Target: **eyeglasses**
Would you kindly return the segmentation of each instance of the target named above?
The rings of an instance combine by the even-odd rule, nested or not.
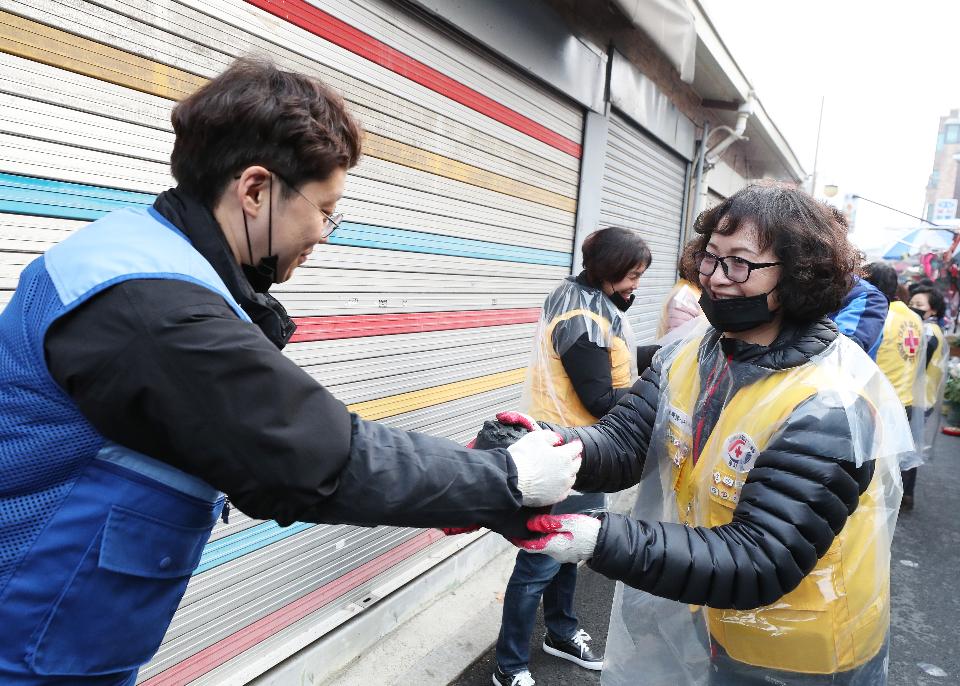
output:
[[[306,196],[298,189],[278,173],[273,172],[283,183],[301,197],[321,214],[325,220],[320,237],[321,239],[329,237],[337,228],[339,228],[344,216],[342,212],[336,212],[331,215],[326,212]]]
[[[271,172],[282,182],[289,188],[299,195],[309,204],[313,207],[323,216],[325,220],[320,237],[321,239],[329,237],[335,230],[339,228],[344,216],[342,212],[336,212],[331,215],[326,212],[307,197],[298,189],[285,178],[276,172]],[[240,179],[242,175],[236,174],[233,179]]]
[[[718,265],[722,267],[724,274],[731,282],[742,283],[748,280],[753,270],[766,268],[781,265],[781,262],[770,262],[762,263],[752,262],[743,258],[735,256],[720,257],[707,251],[699,251],[693,255],[699,274],[710,277],[714,274]]]

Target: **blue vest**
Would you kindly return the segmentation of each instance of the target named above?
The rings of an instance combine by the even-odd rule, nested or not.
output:
[[[26,266],[12,300],[0,316],[0,684],[134,684],[137,669],[156,653],[222,507],[223,494],[193,476],[110,441],[98,433],[49,374],[44,355],[44,337],[49,325],[107,287],[129,279],[177,279],[199,284],[220,294],[241,319],[250,321],[215,271],[183,234],[152,209],[121,209],[83,228]],[[103,374],[124,374],[123,368],[104,369]]]

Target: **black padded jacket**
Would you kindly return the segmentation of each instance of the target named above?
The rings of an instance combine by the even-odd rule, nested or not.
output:
[[[661,597],[716,608],[748,609],[768,605],[795,588],[826,552],[853,512],[875,473],[872,461],[856,467],[853,457],[857,450],[843,406],[816,396],[797,407],[749,472],[730,523],[714,527],[688,527],[678,523],[639,521],[619,514],[604,514],[591,567],[600,573]],[[639,482],[657,413],[661,365],[658,355],[627,396],[594,426],[574,429],[551,426],[568,440],[579,439],[584,443],[583,461],[575,489],[614,492]],[[722,338],[713,330],[704,337],[698,352],[703,390],[709,376],[726,365],[725,382],[731,386],[714,395],[720,402],[697,399],[705,422],[697,453],[723,409],[723,398],[731,398],[735,390],[778,372],[807,363],[837,339],[837,328],[828,319],[804,326],[786,326],[771,346],[757,346]],[[874,430],[868,426],[861,440],[870,440]],[[860,416],[873,416],[864,408]]]

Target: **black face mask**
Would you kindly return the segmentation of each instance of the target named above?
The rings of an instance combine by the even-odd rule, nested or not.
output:
[[[269,289],[276,281],[276,275],[278,263],[278,255],[271,255],[261,259],[256,267],[246,264],[241,265],[244,275],[255,292],[260,293],[266,293]]]
[[[635,299],[635,293],[630,295],[629,299],[624,298],[620,293],[615,291],[612,295],[608,296],[621,313],[627,311],[633,303]]]
[[[921,320],[925,320],[928,318],[928,314],[924,311],[913,307],[909,307],[910,310],[919,316]]]
[[[754,296],[747,296],[714,300],[710,298],[705,288],[702,292],[699,303],[709,323],[717,330],[732,333],[746,331],[772,321],[778,310],[770,310],[767,303],[767,297],[776,287],[772,291]]]
[[[260,293],[266,293],[272,285],[276,283],[278,264],[278,255],[272,254],[272,175],[271,177],[270,197],[268,197],[268,256],[261,259],[258,265],[246,264],[241,265],[243,273],[255,292]],[[246,214],[243,212],[243,218],[250,262],[253,262],[252,246],[249,233]]]

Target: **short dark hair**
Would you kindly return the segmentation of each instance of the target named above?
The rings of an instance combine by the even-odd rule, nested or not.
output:
[[[867,265],[864,270],[865,279],[871,283],[884,294],[888,301],[892,302],[897,299],[898,279],[895,269],[890,265],[881,261],[877,261]]]
[[[936,317],[940,318],[944,316],[946,302],[943,294],[937,287],[920,285],[912,291],[911,295],[923,294],[927,294],[930,307],[932,312],[934,312]]]
[[[621,227],[607,227],[594,232],[587,237],[582,246],[582,260],[588,279],[593,285],[598,286],[605,281],[613,283],[622,280],[630,270],[640,264],[645,270],[652,263],[652,254],[646,243],[636,231]]]
[[[853,276],[863,256],[848,240],[846,223],[841,213],[798,189],[784,184],[764,183],[747,186],[714,207],[701,213],[695,223],[697,251],[705,249],[712,234],[731,235],[747,222],[755,223],[760,251],[772,247],[777,260],[782,263],[782,274],[778,289],[779,298],[785,318],[800,322],[813,321],[839,309],[843,298],[853,285]]]
[[[262,165],[296,188],[311,180],[325,180],[337,169],[349,169],[358,162],[361,151],[361,131],[339,95],[316,78],[279,69],[268,60],[242,58],[233,62],[229,68],[176,105],[171,115],[175,136],[171,165],[173,175],[183,189],[211,208],[218,201],[229,181],[250,165]],[[282,184],[283,192],[291,192]]]
[[[917,281],[910,283],[907,287],[911,296],[915,293],[920,289],[925,287],[932,288],[935,286],[934,281],[927,277],[923,277]]]

